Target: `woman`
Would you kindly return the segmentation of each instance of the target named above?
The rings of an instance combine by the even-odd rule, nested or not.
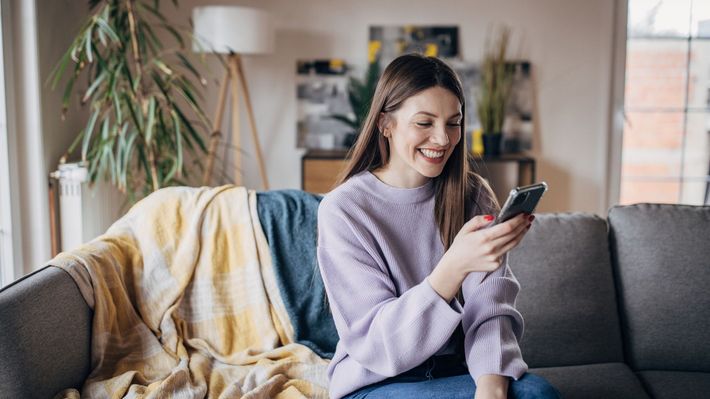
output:
[[[468,151],[462,139],[465,105],[460,81],[450,67],[436,58],[410,54],[398,57],[388,65],[378,83],[367,118],[337,187],[324,197],[318,209],[318,262],[340,339],[328,371],[331,398],[423,397],[460,398],[537,398],[560,397],[554,387],[540,377],[528,373],[517,343],[523,332],[523,319],[513,305],[520,286],[507,265],[506,253],[520,243],[535,216],[521,215],[486,230],[500,207],[485,180],[469,170]]]

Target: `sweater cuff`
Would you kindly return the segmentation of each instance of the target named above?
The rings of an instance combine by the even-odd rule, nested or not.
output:
[[[522,358],[517,340],[511,331],[509,317],[500,316],[488,320],[478,327],[470,349],[466,357],[469,372],[476,383],[482,375],[490,374],[507,376],[517,381],[529,368]]]

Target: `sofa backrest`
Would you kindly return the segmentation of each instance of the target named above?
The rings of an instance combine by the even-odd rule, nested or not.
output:
[[[611,208],[608,216],[613,263],[619,291],[623,334],[629,362],[633,368],[643,370],[655,369],[697,371],[710,372],[710,340],[707,335],[710,324],[710,207],[682,205],[639,204]]]
[[[509,263],[521,286],[516,305],[524,319],[524,332],[520,344],[523,357],[530,367],[546,367],[623,361],[623,351],[613,278],[608,246],[606,221],[594,215],[581,213],[537,214],[532,227],[518,247],[509,253]]]

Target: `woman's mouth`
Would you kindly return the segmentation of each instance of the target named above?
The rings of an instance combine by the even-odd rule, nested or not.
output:
[[[419,148],[418,151],[426,161],[436,164],[441,163],[444,159],[444,157],[445,151],[436,151],[424,149]]]

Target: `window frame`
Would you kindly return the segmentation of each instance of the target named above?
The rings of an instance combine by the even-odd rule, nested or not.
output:
[[[608,138],[606,172],[607,180],[605,202],[605,208],[609,209],[619,203],[621,190],[621,178],[623,143],[623,134],[625,119],[625,85],[627,28],[628,10],[628,0],[615,0],[616,6],[613,37],[612,72],[612,85],[610,107],[609,134]]]

